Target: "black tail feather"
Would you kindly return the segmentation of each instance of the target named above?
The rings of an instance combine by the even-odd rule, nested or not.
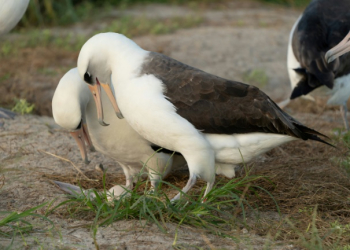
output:
[[[307,127],[301,124],[295,124],[298,129],[305,133],[314,135],[319,136],[326,137],[324,138],[330,139],[329,137],[313,129]]]
[[[316,141],[321,142],[330,146],[336,148],[335,146],[317,136],[319,136],[326,137],[324,138],[330,139],[330,138],[323,134],[317,131],[300,124],[295,124],[295,125],[305,136],[307,141],[307,139],[308,139]]]
[[[334,148],[338,148],[332,144],[329,143],[323,140],[317,136],[316,135],[308,134],[306,135],[310,136],[307,138],[313,140],[320,142],[321,142],[330,146]]]

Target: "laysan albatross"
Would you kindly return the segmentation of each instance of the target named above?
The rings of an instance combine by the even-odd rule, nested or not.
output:
[[[0,0],[0,37],[5,34],[7,33],[16,26],[16,25],[22,17],[26,10],[29,3],[29,0]],[[15,113],[0,107],[0,118],[13,118],[15,114]]]
[[[288,58],[287,62],[288,70],[292,91],[290,99],[294,99],[298,97],[303,96],[313,99],[309,93],[322,86],[321,94],[331,95],[326,104],[333,105],[340,105],[343,118],[346,129],[349,130],[348,122],[346,118],[347,110],[347,101],[350,95],[350,55],[343,56],[328,64],[325,58],[326,52],[337,44],[343,39],[350,29],[350,1],[346,0],[336,0],[332,1],[326,0],[313,0],[307,7],[301,17],[298,18],[291,31],[288,49]]]
[[[262,152],[297,138],[305,140],[309,139],[324,142],[318,135],[323,135],[318,132],[305,126],[284,112],[265,94],[256,87],[241,83],[224,79],[207,73],[177,61],[164,55],[144,50],[131,40],[120,34],[114,33],[102,33],[92,37],[83,45],[78,58],[78,72],[88,85],[93,95],[99,96],[101,86],[106,90],[114,93],[115,97],[108,95],[119,118],[124,117],[130,125],[143,137],[147,140],[166,149],[180,152],[187,161],[190,177],[186,185],[182,190],[184,194],[196,183],[196,179],[200,177],[208,183],[204,196],[211,190],[215,180],[215,166],[216,148],[221,147],[225,157],[231,157],[235,156],[242,162],[239,150],[245,151],[243,158],[248,159],[258,151]],[[228,146],[239,140],[235,149]],[[181,192],[172,199],[180,199]],[[104,124],[100,116],[100,124]],[[226,151],[225,144],[230,149]]]
[[[170,170],[184,165],[185,161],[181,155],[173,155],[160,152],[156,152],[152,149],[152,145],[132,129],[126,120],[121,120],[116,117],[112,106],[104,92],[99,95],[97,101],[103,104],[105,117],[110,126],[100,126],[97,120],[97,111],[100,115],[101,110],[96,110],[96,106],[88,87],[80,77],[76,68],[67,72],[61,79],[55,91],[52,102],[53,117],[56,123],[69,131],[78,144],[83,160],[88,163],[85,140],[91,148],[95,147],[98,151],[114,159],[122,168],[126,177],[126,183],[124,187],[128,189],[133,189],[133,184],[140,175],[140,171],[148,172],[150,177],[152,186],[155,187],[160,179],[169,174]],[[64,190],[71,193],[80,191],[81,188],[60,182],[55,182]],[[115,186],[110,191],[111,194],[113,190],[115,196],[122,195],[116,191],[125,191]]]

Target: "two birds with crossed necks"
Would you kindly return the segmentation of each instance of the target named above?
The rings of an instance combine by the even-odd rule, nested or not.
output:
[[[111,189],[112,196],[118,196],[133,187],[133,183],[149,157],[153,155],[147,163],[146,168],[154,188],[160,180],[169,174],[173,168],[187,164],[189,171],[189,180],[181,192],[186,193],[193,187],[199,177],[208,182],[204,197],[209,193],[213,186],[216,174],[222,174],[232,179],[235,174],[234,167],[243,161],[247,162],[257,156],[275,147],[296,139],[313,140],[328,144],[325,140],[321,139],[324,135],[302,124],[286,113],[265,94],[257,88],[246,84],[221,78],[184,64],[164,55],[144,50],[131,40],[120,34],[114,33],[103,33],[90,38],[82,48],[79,55],[77,68],[69,71],[61,80],[56,90],[53,100],[53,113],[55,121],[61,126],[71,130],[80,147],[83,159],[87,160],[85,140],[92,149],[92,143],[97,150],[115,159],[121,166],[126,176],[126,183],[121,190],[120,185]],[[350,30],[350,19],[345,11],[350,9],[349,3],[343,0],[337,0],[339,5],[334,4],[330,5],[326,0],[312,1],[292,29],[288,51],[288,69],[293,90],[291,98],[309,94],[314,89],[323,86],[335,89],[333,96],[342,106],[350,96],[348,78],[350,59],[345,55],[350,49],[349,35],[343,32]],[[72,192],[71,184],[57,183],[68,192]],[[178,193],[171,201],[179,199],[182,193]],[[337,97],[341,91],[342,97]]]

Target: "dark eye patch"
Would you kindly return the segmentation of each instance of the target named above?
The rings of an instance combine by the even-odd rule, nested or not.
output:
[[[87,72],[84,74],[84,81],[88,83],[88,84],[92,84],[93,83],[91,74]]]

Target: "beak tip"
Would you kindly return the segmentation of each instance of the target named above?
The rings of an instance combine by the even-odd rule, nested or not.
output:
[[[325,56],[325,61],[326,59],[327,63],[331,63],[334,59],[334,58],[328,51]]]
[[[326,60],[328,64],[332,62],[334,59],[335,58],[330,57],[328,58],[326,58]]]

